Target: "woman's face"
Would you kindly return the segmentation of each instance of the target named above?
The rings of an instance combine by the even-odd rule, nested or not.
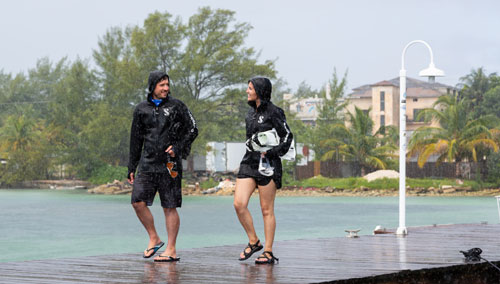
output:
[[[255,101],[259,98],[258,97],[255,90],[253,85],[252,82],[249,82],[248,87],[246,91],[246,92],[248,96],[248,101]]]

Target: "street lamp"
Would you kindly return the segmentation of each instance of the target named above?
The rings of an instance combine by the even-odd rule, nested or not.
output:
[[[424,44],[428,49],[430,53],[430,63],[428,68],[419,72],[419,76],[428,77],[429,83],[434,83],[436,76],[444,76],[444,71],[438,69],[434,66],[432,49],[426,41],[419,40],[415,40],[408,43],[403,50],[402,55],[402,64],[400,72],[400,111],[399,109],[400,121],[399,125],[400,129],[399,138],[400,142],[399,159],[399,226],[396,233],[398,235],[406,235],[408,232],[405,223],[405,204],[406,186],[405,182],[406,174],[406,146],[407,142],[406,131],[406,71],[404,67],[404,60],[406,51],[412,44],[420,43]]]

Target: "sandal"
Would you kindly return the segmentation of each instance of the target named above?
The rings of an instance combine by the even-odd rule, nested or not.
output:
[[[250,241],[243,251],[244,256],[242,259],[240,256],[239,260],[242,261],[248,259],[254,253],[262,249],[263,247],[259,240],[254,244],[250,244]],[[250,248],[250,252],[246,253],[247,248]]]
[[[144,254],[143,253],[143,258],[149,258],[153,256],[164,244],[164,242],[161,242],[159,243],[155,246],[151,248],[148,248]],[[153,251],[150,255],[146,255],[146,253],[149,253],[152,249]]]
[[[264,251],[255,261],[256,264],[273,264],[276,262],[274,261],[279,262],[279,259],[275,257],[271,251]],[[257,260],[261,258],[265,258],[267,259],[263,261],[261,260]]]
[[[175,262],[180,261],[180,258],[176,257],[169,256],[160,254],[157,258],[154,259],[154,262]]]

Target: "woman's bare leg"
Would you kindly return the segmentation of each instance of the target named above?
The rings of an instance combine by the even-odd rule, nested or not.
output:
[[[234,207],[239,220],[245,231],[251,244],[255,244],[258,240],[255,230],[252,217],[248,208],[248,204],[251,196],[256,188],[256,181],[252,178],[247,178],[239,179],[239,177],[236,181],[236,187],[234,197]],[[243,251],[239,257],[244,257]],[[247,252],[251,252],[249,248],[247,248]]]

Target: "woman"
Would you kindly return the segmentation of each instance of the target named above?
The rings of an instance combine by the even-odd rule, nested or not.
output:
[[[272,248],[276,224],[274,212],[274,203],[276,190],[281,188],[282,168],[280,157],[286,154],[291,144],[293,136],[286,122],[285,114],[282,109],[276,106],[270,101],[272,89],[272,85],[269,79],[262,77],[256,77],[249,80],[246,92],[248,96],[248,103],[251,107],[246,117],[246,141],[247,150],[241,162],[236,182],[236,188],[234,196],[234,206],[239,220],[249,239],[248,246],[241,252],[239,260],[246,260],[254,253],[264,248],[255,231],[252,217],[247,207],[250,197],[257,186],[264,223],[265,246],[264,251],[254,262],[258,264],[272,264],[279,259],[273,255]],[[262,153],[254,149],[256,144],[261,146],[256,138],[258,133],[275,129],[279,137],[279,144]],[[261,160],[269,162],[270,166],[263,170],[262,164],[259,171]]]

